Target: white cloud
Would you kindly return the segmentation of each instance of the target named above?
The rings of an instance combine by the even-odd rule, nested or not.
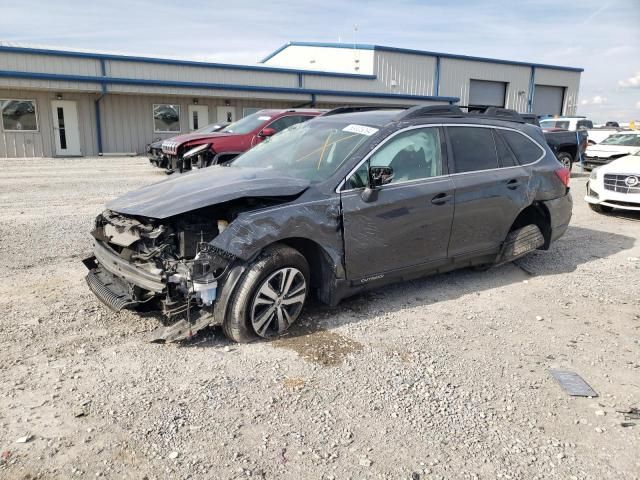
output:
[[[640,109],[640,102],[639,100],[636,104],[636,108],[639,109]]]
[[[599,95],[595,95],[595,96],[589,99],[584,99],[581,101],[581,105],[599,105],[606,104],[607,102],[607,98],[603,96]]]
[[[624,80],[620,80],[618,83],[619,86],[627,88],[640,88],[640,72],[637,72],[635,76],[629,78]]]

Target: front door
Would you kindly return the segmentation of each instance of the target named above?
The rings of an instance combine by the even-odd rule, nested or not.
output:
[[[81,155],[79,126],[76,102],[67,100],[54,100],[52,103],[52,109],[54,132],[56,156],[77,156]]]
[[[453,182],[447,174],[443,154],[441,129],[433,126],[408,130],[396,135],[383,144],[347,181],[341,194],[343,211],[346,274],[350,280],[360,281],[395,270],[421,265],[426,266],[445,262],[454,210],[454,191]],[[375,166],[390,166],[394,173],[392,182],[379,188],[375,200],[364,201],[362,195],[367,178],[368,164]]]
[[[197,130],[209,124],[208,106],[204,105],[189,105],[188,108],[189,123],[189,127],[190,131]]]
[[[229,106],[217,106],[217,117],[216,121],[221,123],[232,122],[236,121],[236,111],[235,107]]]

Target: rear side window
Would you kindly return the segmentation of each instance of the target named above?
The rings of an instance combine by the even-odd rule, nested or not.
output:
[[[494,135],[494,139],[496,143],[496,148],[498,155],[499,162],[501,167],[510,167],[518,165],[518,163],[514,155],[505,142],[499,134],[497,130],[493,130]]]
[[[481,170],[485,170],[498,168],[498,161],[496,151],[496,147],[493,138],[492,129],[488,128],[468,127],[448,127],[448,132],[454,156],[455,171],[459,173]]]
[[[535,143],[525,136],[517,132],[509,130],[499,130],[499,134],[504,138],[512,150],[516,155],[520,164],[524,165],[535,162],[543,155],[544,151]]]

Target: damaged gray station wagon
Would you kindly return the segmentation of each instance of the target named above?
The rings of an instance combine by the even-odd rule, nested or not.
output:
[[[572,212],[568,170],[555,159],[538,127],[526,124],[516,112],[496,108],[484,113],[464,113],[456,106],[421,106],[405,109],[340,108],[286,130],[237,158],[233,163],[194,172],[139,189],[111,202],[94,223],[95,254],[83,262],[90,270],[86,280],[92,291],[111,309],[161,309],[167,320],[158,338],[168,340],[184,339],[208,325],[221,325],[226,336],[238,343],[281,335],[298,317],[311,294],[331,306],[347,296],[386,284],[463,267],[488,266],[510,261],[536,249],[545,249],[566,231]]]

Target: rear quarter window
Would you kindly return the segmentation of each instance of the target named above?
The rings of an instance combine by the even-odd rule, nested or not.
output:
[[[527,137],[517,132],[509,130],[499,130],[499,134],[504,138],[511,149],[515,154],[520,164],[523,165],[529,164],[538,161],[544,153],[543,149]]]
[[[454,158],[455,172],[460,173],[498,168],[498,162],[495,144],[493,138],[492,129],[488,128],[472,127],[447,127],[448,132],[453,152]]]

